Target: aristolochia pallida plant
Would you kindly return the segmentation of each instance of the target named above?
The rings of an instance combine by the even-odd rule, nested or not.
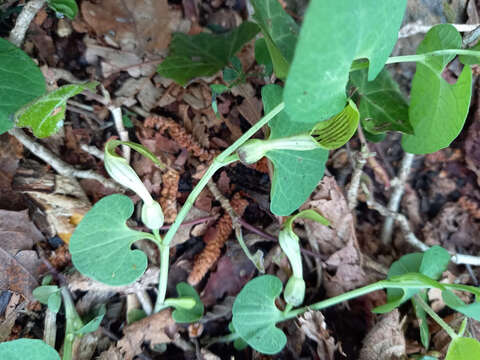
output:
[[[274,165],[271,193],[271,211],[278,215],[290,215],[303,203],[322,177],[329,150],[340,147],[352,137],[360,123],[369,136],[382,135],[386,130],[403,132],[402,145],[405,151],[417,154],[433,152],[448,146],[460,132],[467,116],[471,94],[472,72],[468,65],[476,62],[480,55],[479,51],[462,49],[462,38],[453,25],[444,24],[432,27],[413,56],[388,57],[395,44],[407,0],[376,1],[332,0],[312,1],[306,12],[301,30],[276,0],[252,0],[256,24],[248,22],[223,35],[200,34],[193,36],[175,33],[170,46],[170,54],[159,67],[159,73],[184,85],[196,77],[214,74],[225,67],[224,74],[229,82],[246,78],[234,54],[261,30],[263,36],[255,45],[257,61],[272,70],[286,85],[270,84],[261,88],[265,115],[215,159],[188,197],[174,222],[165,234],[160,234],[163,217],[160,205],[152,199],[138,177],[125,161],[113,151],[120,142],[109,142],[105,149],[105,168],[116,181],[137,193],[143,200],[142,220],[152,233],[134,231],[126,226],[126,220],[133,214],[133,204],[127,196],[111,195],[100,200],[85,217],[73,235],[70,244],[73,263],[80,272],[106,284],[117,285],[130,283],[141,277],[147,266],[147,257],[139,250],[132,250],[131,246],[137,240],[148,239],[156,243],[160,250],[161,268],[155,312],[164,308],[168,273],[169,248],[173,237],[199,194],[217,170],[236,161],[251,163],[266,155]],[[412,83],[410,106],[386,70],[384,65],[400,62],[417,62],[417,71]],[[357,290],[354,295],[379,288],[404,289],[411,287],[425,288],[440,286],[417,276],[404,278],[382,282]],[[464,66],[456,84],[449,84],[441,76],[442,70],[459,54]],[[267,123],[271,130],[267,139],[250,139]],[[162,166],[155,157],[139,145],[127,143],[132,147]],[[267,280],[274,283],[275,297],[281,290],[277,280]],[[245,336],[234,317],[233,327]],[[228,87],[214,87],[214,93],[225,91]],[[289,301],[292,306],[302,301],[303,297]],[[282,315],[281,319],[291,318],[296,312]],[[354,98],[347,98],[347,90],[353,90]],[[302,287],[294,278],[291,286]],[[298,260],[289,255],[292,265]],[[337,301],[349,299],[350,293]]]

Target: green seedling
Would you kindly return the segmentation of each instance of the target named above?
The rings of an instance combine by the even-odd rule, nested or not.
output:
[[[265,354],[275,354],[281,351],[286,344],[287,339],[283,331],[276,327],[277,323],[292,319],[310,310],[320,310],[381,289],[387,289],[388,295],[387,304],[372,310],[377,313],[383,313],[391,311],[410,299],[415,299],[418,305],[452,336],[452,341],[446,359],[473,359],[471,354],[464,353],[459,349],[467,342],[472,349],[480,345],[475,339],[462,337],[465,330],[466,322],[458,334],[454,331],[437,316],[419,294],[428,289],[435,288],[441,290],[443,298],[447,306],[463,314],[468,318],[480,319],[480,303],[476,302],[467,305],[454,294],[452,290],[468,291],[478,297],[480,293],[478,288],[469,286],[453,284],[442,284],[435,280],[447,268],[449,256],[447,251],[439,247],[434,247],[424,253],[412,254],[407,255],[392,265],[391,276],[386,279],[343,294],[336,297],[321,301],[304,307],[296,308],[287,307],[284,311],[277,308],[275,300],[282,292],[282,283],[276,276],[266,275],[251,280],[241,291],[234,302],[232,324],[230,328],[231,334],[226,337],[230,341],[241,339],[255,350]],[[393,275],[399,272],[403,274]]]
[[[61,17],[66,16],[70,19],[74,19],[78,12],[78,6],[75,0],[47,0],[47,3],[49,7],[57,13],[57,16]]]

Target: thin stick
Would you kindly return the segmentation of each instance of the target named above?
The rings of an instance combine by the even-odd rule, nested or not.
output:
[[[9,41],[18,47],[21,47],[23,41],[30,24],[37,13],[43,6],[47,0],[30,0],[24,7],[19,15],[17,19],[14,27],[10,33]]]
[[[367,198],[367,205],[372,209],[377,210],[383,217],[391,216],[400,228],[404,237],[408,244],[422,251],[427,251],[430,247],[418,239],[411,229],[408,221],[404,214],[393,212],[374,200],[373,197],[365,184],[362,184],[362,188]],[[467,264],[475,266],[480,266],[480,257],[476,256],[455,253],[451,253],[452,256],[451,261],[458,265],[465,265]]]
[[[419,34],[427,33],[434,25],[425,25],[420,22],[413,23],[409,23],[403,26],[399,31],[398,39],[409,37],[414,35]],[[469,32],[473,31],[478,28],[479,24],[450,24],[453,26],[460,32]]]
[[[69,164],[60,159],[52,152],[44,146],[34,141],[20,128],[14,128],[9,131],[10,135],[14,136],[28,149],[32,152],[32,154],[40,158],[54,168],[60,175],[69,176],[86,179],[91,179],[99,181],[103,186],[120,191],[123,189],[114,182],[91,170],[78,170]]]
[[[362,145],[362,148],[359,154],[356,155],[355,165],[347,195],[349,209],[352,210],[356,208],[358,201],[358,192],[360,185],[361,176],[368,157],[371,155],[368,151],[368,148],[364,145]]]
[[[410,171],[414,158],[414,154],[409,153],[405,153],[405,154],[402,160],[401,166],[398,177],[394,182],[393,191],[390,199],[388,205],[388,209],[394,213],[398,211],[401,199],[403,195],[405,188],[405,184],[408,178]],[[383,244],[387,245],[391,243],[393,227],[394,218],[390,216],[387,216],[384,222],[381,235],[381,239]]]

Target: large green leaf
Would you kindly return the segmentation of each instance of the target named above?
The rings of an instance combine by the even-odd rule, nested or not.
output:
[[[274,165],[274,174],[272,182],[271,195],[271,211],[276,214],[284,216],[289,215],[299,207],[309,196],[323,176],[326,162],[328,157],[328,151],[320,148],[319,149],[306,151],[276,150],[267,153],[267,157],[271,160]],[[270,121],[269,125],[271,129],[270,139],[275,139],[311,131],[312,124],[305,122],[293,122],[285,111],[283,111]],[[267,85],[262,88],[262,98],[264,105],[264,112],[267,113],[280,103],[282,98],[282,88],[277,85]]]
[[[345,107],[346,101],[345,89],[347,84],[351,65],[354,59],[369,58],[369,70],[368,79],[372,80],[380,73],[398,38],[398,32],[406,5],[407,0],[391,0],[387,1],[369,0],[323,0],[321,1],[311,1],[305,15],[294,57],[285,87],[284,99],[287,112],[294,121],[315,123],[328,118],[338,113]]]
[[[126,220],[132,215],[134,207],[132,201],[125,195],[115,194],[103,198],[95,204],[82,220],[74,232],[70,240],[69,249],[72,256],[72,261],[77,270],[85,275],[103,283],[114,286],[132,283],[143,274],[147,266],[147,257],[141,250],[131,250],[132,244],[138,240],[151,238],[151,234],[132,230],[126,226]]]
[[[447,354],[445,360],[474,360],[478,359],[480,352],[480,343],[475,339],[471,338],[459,337],[460,338],[453,339],[449,346]]]
[[[21,110],[16,114],[18,127],[31,127],[35,136],[41,138],[49,136],[57,132],[63,125],[63,121],[65,117],[66,103],[68,99],[80,93],[87,88],[92,90],[96,87],[97,83],[88,83],[84,84],[79,84],[63,86],[39,98]]]
[[[23,106],[41,95],[45,92],[45,80],[39,68],[27,54],[17,47],[4,39],[0,38],[0,115],[0,134],[6,132],[15,125],[9,117]]]
[[[235,300],[232,310],[233,315],[232,322],[235,330],[245,342],[254,349],[264,354],[274,354],[280,352],[285,345],[287,340],[285,334],[274,325],[283,319],[282,312],[275,306],[275,300],[280,294],[282,290],[282,283],[277,277],[270,275],[265,275],[255,278],[246,284]]]
[[[60,360],[58,353],[51,347],[44,342],[36,339],[19,339],[7,342],[0,343],[0,359],[11,360]]]
[[[53,10],[58,13],[66,16],[71,19],[74,19],[78,12],[78,7],[76,1],[77,0],[48,0],[48,6]]]
[[[272,60],[275,73],[279,78],[284,79],[287,75],[290,64],[292,62],[299,31],[298,25],[295,22],[285,11],[280,4],[278,0],[253,0],[252,4],[255,10],[253,17],[257,22],[265,38],[266,44]]]
[[[351,72],[350,79],[355,87],[360,98],[359,107],[361,122],[364,129],[372,134],[380,134],[389,131],[399,131],[410,134],[414,132],[408,120],[408,104],[397,84],[393,79],[388,70],[383,69],[377,77],[372,81],[368,81],[368,73],[367,69]]]
[[[414,131],[414,135],[404,135],[402,141],[402,146],[405,151],[416,154],[432,153],[448,146],[458,135],[463,127],[469,109],[472,87],[472,72],[469,67],[465,66],[456,83],[451,86],[441,75],[443,70],[454,57],[453,55],[427,57],[424,61],[417,63],[417,70],[412,83],[411,98],[409,112],[409,119]],[[462,39],[456,28],[449,24],[442,24],[434,27],[427,33],[417,50],[417,54],[420,54],[443,49],[458,49],[462,47]]]
[[[243,45],[249,41],[258,33],[259,29],[256,24],[249,22],[244,22],[238,27],[225,34],[215,35],[204,33],[191,36],[181,33],[174,34],[169,49],[169,56],[159,65],[158,70],[159,74],[165,77],[173,79],[179,84],[184,85],[193,78],[203,76],[211,76],[223,68],[229,63],[229,59],[233,56],[241,49]]]

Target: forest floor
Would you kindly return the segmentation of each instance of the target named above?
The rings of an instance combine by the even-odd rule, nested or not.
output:
[[[98,304],[107,304],[107,312],[99,330],[84,337],[74,359],[119,359],[118,353],[130,354],[121,358],[156,359],[341,359],[384,359],[389,349],[402,348],[404,357],[423,352],[416,319],[408,305],[384,317],[372,314],[371,309],[385,302],[385,293],[377,292],[331,308],[310,317],[281,324],[289,343],[279,355],[263,356],[248,348],[237,352],[231,344],[204,345],[207,339],[227,334],[233,300],[246,283],[259,274],[236,242],[231,219],[221,204],[218,192],[240,211],[245,240],[251,251],[263,250],[266,272],[286,281],[290,273],[288,262],[281,254],[277,238],[283,219],[269,212],[270,166],[266,158],[251,166],[234,164],[216,174],[212,185],[201,193],[175,238],[170,254],[169,294],[174,294],[177,282],[186,281],[196,286],[207,312],[200,322],[189,325],[176,324],[171,318],[150,316],[128,325],[126,315],[137,309],[148,313],[156,296],[159,254],[147,240],[135,244],[149,255],[149,268],[137,285],[112,289],[88,279],[74,271],[68,249],[69,239],[80,219],[99,199],[116,191],[98,180],[61,176],[14,137],[5,133],[0,138],[0,342],[23,337],[43,338],[46,307],[32,299],[32,291],[48,273],[63,274],[81,316]],[[77,81],[97,81],[104,86],[104,93],[95,97],[79,95],[69,101],[63,129],[52,137],[36,140],[76,169],[91,170],[108,178],[101,159],[105,141],[120,135],[145,146],[170,167],[165,172],[132,151],[131,164],[156,200],[163,206],[167,229],[214,155],[232,143],[263,115],[259,88],[272,79],[254,78],[217,97],[219,117],[213,111],[210,84],[222,83],[222,73],[196,80],[183,87],[156,74],[156,67],[165,57],[173,31],[191,34],[234,28],[249,17],[245,0],[157,0],[153,3],[146,0],[78,0],[79,14],[73,21],[57,18],[53,12],[43,7],[31,23],[23,48],[40,66],[50,88]],[[411,169],[402,167],[403,152],[399,135],[389,134],[384,142],[367,144],[374,155],[368,158],[362,176],[374,199],[374,206],[360,188],[357,205],[352,211],[348,191],[364,139],[354,136],[348,145],[330,153],[325,177],[303,207],[313,207],[332,222],[329,228],[308,222],[297,224],[295,230],[301,241],[307,287],[305,303],[311,303],[385,278],[390,264],[404,254],[420,250],[406,243],[406,236],[414,236],[429,246],[440,245],[450,251],[474,255],[480,254],[480,104],[477,78],[466,127],[451,147],[426,156],[414,156]],[[439,8],[430,1],[411,1],[404,23],[431,25],[448,20]],[[391,235],[381,236],[387,219],[376,210],[385,208],[395,190],[403,195],[397,213],[407,216],[409,229],[390,225]],[[7,38],[24,1],[0,2],[0,36]],[[441,281],[478,285],[478,272],[475,267],[451,265]],[[456,23],[479,23],[476,1],[452,1]],[[444,355],[448,338],[444,331],[432,325],[431,354]],[[446,308],[439,293],[429,293],[434,309],[451,325],[460,319]],[[391,67],[407,96],[415,65]],[[252,41],[238,55],[245,71],[258,72]],[[414,53],[422,34],[402,38],[394,54]],[[300,21],[307,1],[286,1],[289,13]],[[108,107],[122,108],[123,126],[116,125]],[[130,227],[142,228],[138,210],[129,222]],[[62,311],[55,321],[60,335],[64,329],[64,315]],[[444,74],[453,78],[459,73],[453,64]],[[480,323],[471,322],[471,332],[480,336]],[[13,248],[15,261],[6,260]],[[127,192],[136,204],[141,199]]]

